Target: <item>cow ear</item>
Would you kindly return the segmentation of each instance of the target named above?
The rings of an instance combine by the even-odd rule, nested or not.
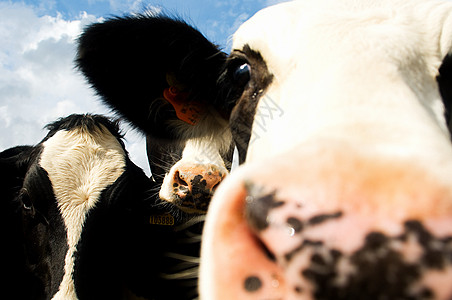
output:
[[[441,96],[443,100],[445,107],[445,116],[447,125],[452,138],[452,53],[446,56],[441,65],[437,79]]]
[[[185,119],[178,114],[177,108],[171,100],[175,102],[194,103],[199,106],[212,105],[215,95],[215,84],[227,55],[210,42],[198,31],[182,21],[164,16],[145,14],[114,18],[88,26],[79,39],[76,64],[105,103],[135,126],[154,137],[170,139],[178,135],[177,129],[181,123],[173,120],[194,124],[196,120]]]

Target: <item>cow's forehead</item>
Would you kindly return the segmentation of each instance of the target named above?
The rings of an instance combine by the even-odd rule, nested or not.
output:
[[[282,65],[287,65],[295,56],[296,50],[293,46],[293,37],[295,39],[297,23],[301,21],[299,14],[302,10],[302,2],[287,2],[266,8],[260,11],[240,27],[234,35],[233,40],[233,49],[241,50],[245,45],[249,45],[252,49],[260,52],[263,56],[267,63],[275,66]]]
[[[449,52],[452,36],[451,27],[452,3],[425,0],[401,1],[340,1],[320,0],[316,1],[296,1],[281,4],[262,10],[241,26],[234,36],[233,49],[241,49],[246,45],[261,54],[274,78],[266,93],[260,100],[257,111],[261,111],[260,119],[255,119],[247,160],[253,160],[287,151],[312,138],[346,140],[354,144],[358,143],[364,152],[386,151],[403,155],[412,150],[422,156],[433,149],[417,150],[419,141],[442,141],[448,135],[444,117],[444,109],[435,78],[443,58]],[[282,113],[281,118],[262,120],[262,116],[274,102]],[[441,35],[447,32],[448,39]]]
[[[302,0],[283,3],[269,7],[260,11],[241,26],[234,35],[233,44],[233,49],[241,49],[248,44],[252,49],[260,52],[273,72],[286,74],[289,67],[302,58],[301,55],[314,59],[316,63],[322,63],[322,50],[333,55],[341,50],[349,52],[349,56],[353,56],[352,48],[357,51],[372,46],[372,41],[380,46],[373,49],[373,53],[381,51],[388,55],[391,50],[394,56],[399,55],[397,47],[404,51],[422,46],[426,49],[418,49],[423,55],[435,57],[436,61],[432,61],[431,70],[435,74],[444,56],[450,50],[451,44],[452,28],[445,26],[452,5],[434,0],[412,0],[408,1],[392,0],[367,0],[363,1],[347,0],[338,1],[332,0],[322,0],[316,1]],[[362,32],[361,42],[355,34],[347,35],[354,32]],[[381,36],[386,36],[388,40],[382,40]],[[377,25],[372,32],[372,25]],[[364,27],[370,30],[360,30]],[[306,49],[312,49],[311,54]],[[339,60],[345,57],[335,57]],[[432,39],[425,40],[427,36]]]

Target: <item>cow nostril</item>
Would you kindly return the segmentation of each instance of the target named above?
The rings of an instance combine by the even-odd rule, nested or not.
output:
[[[216,190],[221,182],[221,180],[219,181],[213,185],[211,189],[213,193],[215,190]]]
[[[208,189],[212,192],[216,192],[215,191],[218,187],[225,177],[225,176],[222,172],[218,171],[209,171],[208,174],[207,178],[209,178],[208,183],[206,187]]]
[[[268,259],[273,262],[276,262],[276,257],[274,253],[270,250],[264,242],[255,235],[254,236],[254,237],[258,246],[262,251],[262,252],[267,258]]]
[[[179,171],[176,171],[174,177],[174,183],[178,185],[178,186],[189,187],[189,185],[184,179],[185,175],[184,177]]]

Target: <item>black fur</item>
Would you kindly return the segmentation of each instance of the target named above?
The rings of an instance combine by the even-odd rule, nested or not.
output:
[[[452,138],[452,55],[448,55],[444,60],[439,70],[439,74],[437,78],[437,83],[438,81],[440,91],[445,107],[445,113],[446,121]]]
[[[0,186],[2,193],[0,204],[0,221],[4,260],[2,265],[3,281],[3,287],[11,291],[17,299],[26,299],[30,297],[33,290],[33,284],[32,277],[26,266],[26,256],[23,245],[24,239],[22,228],[22,205],[16,198],[22,186],[27,169],[28,161],[33,147],[29,146],[19,146],[4,151],[0,153]],[[24,285],[29,287],[24,289]]]
[[[61,130],[70,130],[76,128],[84,128],[89,132],[99,128],[103,132],[102,125],[106,128],[110,134],[117,138],[118,141],[122,146],[124,150],[126,149],[122,140],[124,137],[120,130],[119,125],[119,120],[111,120],[102,115],[90,114],[80,115],[74,114],[67,117],[61,118],[45,126],[45,128],[49,130],[49,132],[43,142],[51,137],[57,132]]]
[[[211,105],[215,97],[216,82],[226,57],[215,45],[210,42],[198,31],[183,21],[159,15],[143,14],[109,19],[104,22],[90,25],[80,37],[76,64],[106,104],[121,115],[126,117],[132,124],[155,138],[170,139],[179,137],[180,130],[170,125],[170,120],[177,120],[174,110],[162,97],[164,89],[168,88],[167,74],[171,74],[178,83],[178,88],[190,93],[188,101],[196,100]]]
[[[49,295],[55,293],[58,289],[63,273],[65,249],[67,249],[66,236],[63,222],[57,207],[51,185],[46,172],[38,164],[42,148],[41,143],[36,146],[22,146],[11,148],[0,153],[0,186],[4,192],[1,202],[2,235],[5,248],[5,263],[2,268],[7,288],[14,292],[15,299],[47,299]]]

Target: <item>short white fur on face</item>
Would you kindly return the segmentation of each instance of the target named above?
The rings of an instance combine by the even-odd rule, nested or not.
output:
[[[226,153],[230,148],[232,141],[232,136],[227,121],[222,117],[213,109],[207,107],[207,110],[198,123],[192,126],[188,126],[184,121],[178,120],[174,120],[170,122],[171,126],[176,128],[176,130],[180,139],[185,141],[194,140],[192,141],[203,140],[195,143],[211,142],[211,148],[215,148],[220,154]]]
[[[44,143],[44,147],[39,165],[46,170],[50,179],[67,232],[68,248],[65,260],[65,273],[58,292],[52,299],[77,299],[72,278],[72,274],[74,266],[74,256],[87,214],[96,204],[103,190],[108,186],[115,182],[124,171],[125,165],[125,154],[121,146],[115,137],[104,127],[102,131],[98,129],[88,132],[83,129],[76,129],[69,131],[59,131],[52,137]]]
[[[441,166],[445,157],[450,157],[451,153],[444,117],[444,108],[435,78],[442,60],[450,52],[452,40],[452,3],[420,0],[408,1],[347,1],[322,0],[318,1],[297,1],[282,4],[262,10],[240,28],[234,36],[233,49],[241,50],[245,44],[262,55],[274,79],[263,98],[269,97],[281,107],[285,115],[267,124],[266,134],[260,134],[259,138],[251,137],[255,142],[248,150],[247,161],[253,161],[288,151],[304,143],[324,139],[338,140],[357,145],[364,152],[374,156],[380,155],[417,157],[423,164]]]

